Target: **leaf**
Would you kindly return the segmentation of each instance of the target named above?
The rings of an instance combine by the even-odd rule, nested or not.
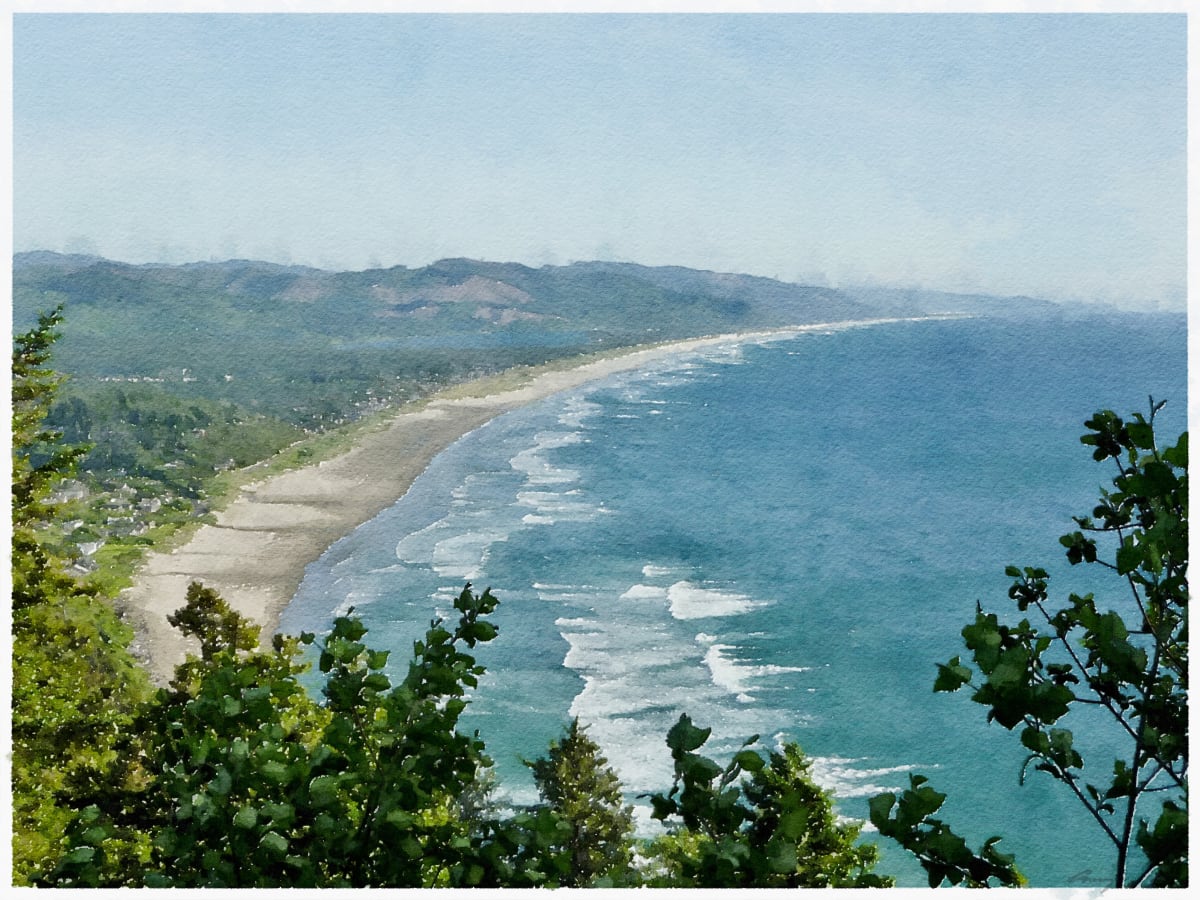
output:
[[[1158,867],[1153,883],[1153,887],[1185,887],[1188,883],[1187,861],[1188,855],[1188,813],[1172,800],[1164,801],[1162,809],[1152,830],[1145,820],[1140,820],[1136,840],[1151,864]]]
[[[309,797],[312,805],[319,808],[333,804],[338,798],[338,777],[331,775],[321,775],[312,779],[309,785]]]
[[[1085,537],[1081,532],[1077,531],[1060,537],[1060,544],[1067,548],[1067,559],[1073,566],[1082,562],[1093,563],[1097,558],[1097,548],[1096,543],[1093,539]]]
[[[1079,768],[1083,766],[1083,760],[1074,748],[1073,741],[1073,734],[1070,730],[1054,728],[1049,731],[1049,739],[1052,758],[1063,768]]]
[[[753,773],[759,772],[766,766],[766,762],[761,755],[754,751],[750,750],[741,750],[734,756],[733,761],[744,770]]]
[[[94,857],[96,852],[95,848],[88,846],[82,846],[73,850],[64,857],[63,862],[74,865],[80,865],[90,862]]]
[[[276,856],[283,857],[286,853],[289,845],[287,840],[281,835],[273,831],[269,831],[264,834],[259,843],[260,848]]]
[[[367,676],[363,681],[364,687],[381,693],[387,691],[391,686],[390,680],[386,675],[379,673],[374,673]]]
[[[1167,449],[1162,454],[1163,459],[1170,464],[1180,469],[1186,469],[1188,465],[1188,432],[1183,432],[1175,446]]]
[[[367,650],[367,667],[374,670],[385,668],[390,651],[385,650],[379,651],[375,650]]]
[[[670,799],[659,794],[654,794],[649,796],[652,808],[652,818],[660,821],[664,821],[679,810],[674,800]]]
[[[1126,430],[1130,443],[1138,449],[1149,450],[1153,449],[1154,443],[1154,437],[1153,428],[1148,423],[1140,422],[1131,422],[1126,425]]]
[[[868,802],[869,818],[872,824],[880,831],[884,831],[885,827],[884,823],[888,821],[891,809],[896,805],[896,796],[892,793],[885,793],[871,797]]]
[[[962,634],[967,647],[973,651],[976,661],[985,675],[989,675],[998,661],[1001,642],[997,617],[993,614],[986,615],[979,612],[974,623],[963,628]]]
[[[228,794],[232,786],[232,779],[228,770],[224,766],[220,766],[209,784],[209,789],[215,794],[219,796],[224,796]]]
[[[1136,571],[1142,563],[1145,555],[1141,548],[1136,545],[1131,537],[1117,549],[1116,560],[1118,573],[1124,575]]]
[[[1021,743],[1027,748],[1037,754],[1042,755],[1047,755],[1050,751],[1050,738],[1043,732],[1037,728],[1031,726],[1024,729],[1021,734]]]
[[[680,760],[679,769],[685,776],[698,782],[710,782],[722,774],[722,768],[715,762],[705,757],[695,754],[688,753]]]
[[[711,728],[698,728],[693,725],[690,717],[682,713],[676,724],[669,730],[666,740],[669,748],[673,751],[683,751],[688,752],[696,750],[704,744],[711,734]]]
[[[936,692],[952,692],[969,683],[972,675],[971,670],[962,665],[959,657],[955,656],[946,664],[938,664],[938,675],[935,681],[933,689]]]
[[[789,840],[794,841],[800,838],[809,827],[810,815],[806,806],[781,815],[778,826],[778,833]]]

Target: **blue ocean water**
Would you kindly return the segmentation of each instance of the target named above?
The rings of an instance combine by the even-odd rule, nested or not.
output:
[[[489,670],[466,716],[486,741],[506,793],[519,801],[536,796],[523,760],[538,757],[575,714],[587,725],[632,796],[671,784],[665,733],[683,711],[713,730],[709,753],[729,753],[756,732],[768,747],[783,739],[799,741],[844,815],[865,818],[867,797],[907,786],[910,771],[924,774],[950,797],[940,815],[975,843],[997,833],[1035,886],[1092,885],[1107,878],[1112,854],[1074,801],[1039,772],[1017,785],[1023,756],[1017,736],[985,722],[984,710],[964,695],[932,694],[937,663],[962,653],[960,629],[973,618],[976,601],[997,612],[1007,610],[1005,565],[1041,565],[1051,570],[1054,593],[1116,590],[1091,568],[1067,567],[1057,542],[1113,475],[1078,442],[1085,421],[1096,409],[1146,410],[1147,395],[1170,400],[1159,421],[1164,435],[1186,428],[1186,332],[1183,316],[1107,316],[1026,322],[994,319],[933,320],[836,329],[779,340],[731,342],[572,390],[494,420],[443,452],[396,505],[333,546],[310,571],[283,619],[283,631],[325,630],[332,616],[353,606],[369,628],[368,645],[391,649],[398,674],[412,643],[468,581],[499,596],[499,637],[476,654]],[[882,869],[922,885],[920,870],[885,844]],[[1097,755],[1098,779],[1112,765]]]

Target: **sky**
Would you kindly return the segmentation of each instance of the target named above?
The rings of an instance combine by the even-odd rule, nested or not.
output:
[[[337,269],[423,264],[453,256],[541,265],[600,259],[740,272],[831,286],[879,284],[1096,301],[1134,308],[1184,308],[1186,281],[1186,18],[1175,15],[843,14],[404,14],[358,15],[16,14],[13,26],[13,249],[83,252],[135,263],[251,258]]]

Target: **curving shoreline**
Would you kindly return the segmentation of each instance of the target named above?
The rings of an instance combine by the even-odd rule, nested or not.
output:
[[[184,545],[172,551],[152,551],[146,556],[130,588],[120,594],[121,609],[137,631],[136,646],[156,683],[165,684],[177,664],[198,647],[169,625],[165,617],[183,605],[188,583],[197,580],[218,591],[235,610],[261,625],[266,641],[277,627],[280,616],[302,581],[306,566],[320,557],[331,544],[396,502],[437,454],[471,431],[503,413],[608,375],[633,370],[662,357],[725,342],[778,338],[802,332],[894,322],[895,318],[807,325],[683,340],[629,351],[563,369],[550,365],[533,369],[524,384],[487,393],[499,381],[495,376],[448,388],[416,408],[401,408],[383,427],[360,437],[351,449],[335,457],[247,484],[217,515],[215,524],[202,525]]]

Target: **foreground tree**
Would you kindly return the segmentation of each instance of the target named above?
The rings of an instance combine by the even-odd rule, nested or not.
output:
[[[566,888],[620,884],[632,877],[632,807],[624,804],[620,781],[601,754],[599,746],[585,734],[576,717],[560,741],[552,743],[547,757],[528,763],[543,801],[566,825],[564,839],[552,849],[565,855],[567,868],[559,883]]]
[[[1164,404],[1151,401],[1149,419],[1139,413],[1127,422],[1110,411],[1097,412],[1085,425],[1090,431],[1081,438],[1097,462],[1112,459],[1118,472],[1091,515],[1074,518],[1079,529],[1060,538],[1070,564],[1095,565],[1112,585],[1105,609],[1093,594],[1070,594],[1064,603],[1052,604],[1045,569],[1009,567],[1005,572],[1015,580],[1008,593],[1019,613],[1035,613],[1013,624],[981,609],[962,633],[975,664],[975,671],[957,656],[939,667],[935,691],[971,690],[973,700],[988,708],[987,719],[1016,732],[1028,753],[1021,779],[1031,767],[1059,781],[1077,798],[1115,852],[1114,887],[1182,887],[1187,885],[1187,627],[1188,495],[1186,431],[1173,446],[1159,448],[1153,422]],[[893,794],[872,801],[872,820],[881,831],[919,855],[932,883],[1004,879],[1004,863],[991,842],[974,855],[942,823],[930,818],[943,798],[918,776],[897,805]],[[1107,779],[1095,780],[1096,763],[1084,774],[1084,750],[1089,737],[1106,747],[1123,740],[1124,752],[1112,760]],[[1102,735],[1085,716],[1099,712],[1109,723]],[[1078,720],[1085,729],[1065,727]]]
[[[70,812],[59,803],[59,795],[77,777],[89,777],[116,761],[115,741],[130,724],[138,703],[149,693],[149,681],[128,651],[132,633],[105,599],[70,575],[64,560],[56,553],[58,510],[52,494],[71,473],[87,448],[63,446],[60,434],[44,424],[62,380],[47,364],[63,318],[60,308],[39,317],[36,327],[15,337],[12,361],[12,522],[11,551],[12,595],[12,860],[14,884],[25,884],[36,865],[60,851]]]
[[[56,506],[50,499],[55,488],[71,475],[88,448],[84,446],[66,446],[61,443],[61,433],[47,427],[45,421],[64,379],[48,366],[52,346],[61,337],[62,307],[40,316],[36,327],[15,337],[12,361],[12,545],[13,608],[17,610],[79,591],[79,586],[62,571],[62,564],[45,545],[56,516]]]
[[[855,845],[861,825],[837,822],[830,796],[812,782],[809,762],[794,743],[764,757],[751,748],[758,736],[748,739],[725,767],[695,752],[709,739],[711,728],[697,728],[685,714],[668,733],[667,740],[674,761],[675,781],[667,795],[652,794],[653,817],[669,825],[670,833],[656,842],[655,852],[663,871],[649,882],[655,886],[720,887],[891,887],[892,879],[872,873],[878,853],[873,845]]]
[[[257,650],[258,628],[237,614],[212,591],[195,584],[172,623],[200,639],[202,653],[179,666],[172,683],[145,707],[124,748],[124,758],[140,764],[95,783],[71,832],[71,848],[39,881],[53,886],[404,887],[480,884],[509,874],[487,830],[458,817],[455,799],[473,786],[486,762],[481,741],[456,729],[466,690],[475,686],[482,669],[467,650],[496,634],[486,617],[495,607],[494,597],[465,589],[454,603],[460,618],[452,629],[437,619],[417,645],[405,679],[394,687],[383,670],[388,653],[369,650],[361,641],[366,629],[355,617],[340,617],[320,647],[318,667],[325,676],[323,704],[310,697],[298,677],[308,668],[300,653],[315,637],[275,638],[272,651]]]

